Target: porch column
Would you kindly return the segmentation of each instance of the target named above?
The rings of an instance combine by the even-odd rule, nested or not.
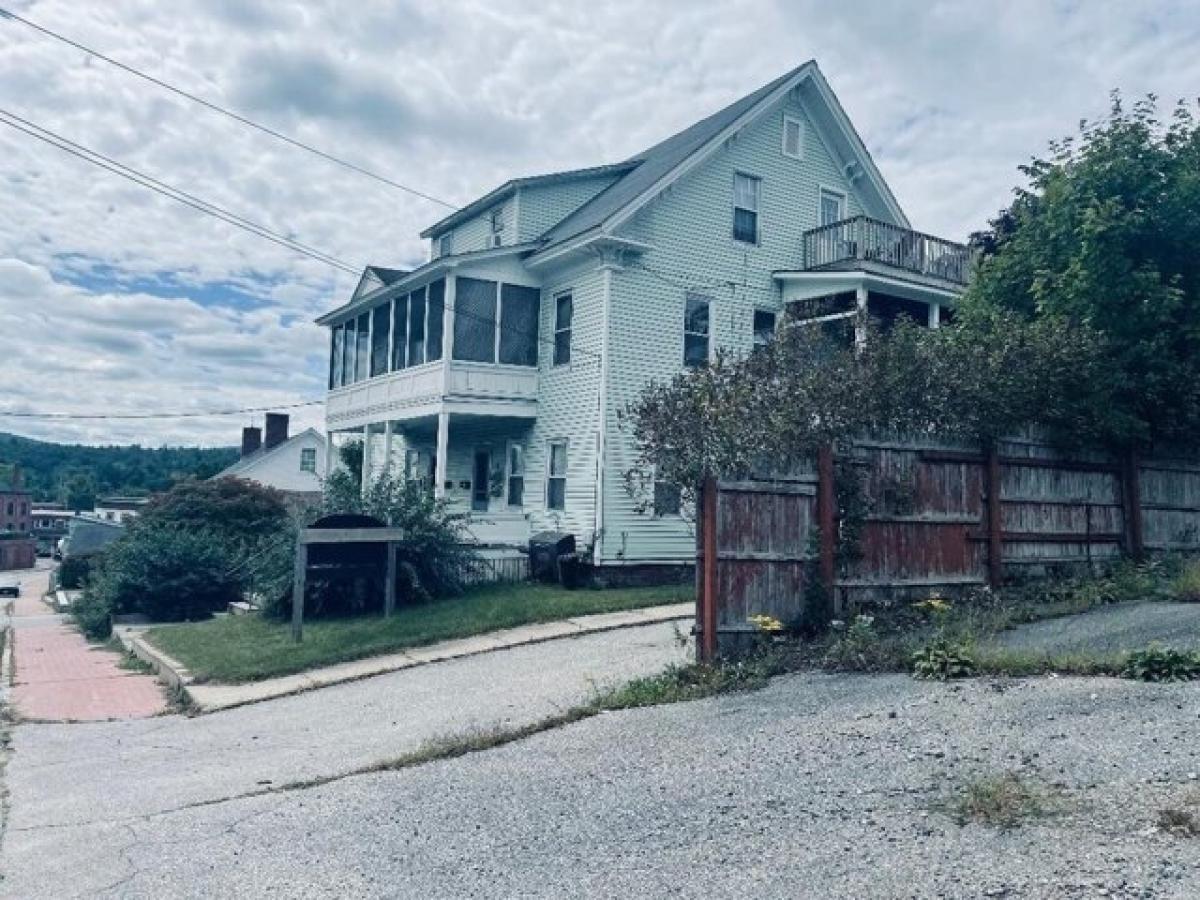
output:
[[[438,413],[438,420],[436,446],[434,496],[438,499],[445,499],[445,484],[447,476],[447,467],[449,432],[449,413],[443,410]]]
[[[861,351],[865,346],[867,338],[868,294],[867,286],[860,284],[856,289],[856,312],[854,330],[855,328],[855,345],[856,351]]]
[[[369,485],[370,467],[370,444],[371,426],[368,424],[363,427],[362,437],[363,439],[363,448],[360,491],[365,494]]]
[[[327,480],[332,474],[335,460],[335,431],[327,430],[325,437],[326,438],[325,453],[325,463],[324,476]]]
[[[928,328],[935,329],[940,327],[940,304],[934,302],[928,303]]]
[[[382,468],[382,473],[387,476],[391,477],[393,434],[393,423],[389,420],[384,423],[385,432],[384,443],[384,460]]]

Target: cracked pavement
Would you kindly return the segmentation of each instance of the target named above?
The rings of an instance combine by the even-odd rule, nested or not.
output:
[[[304,791],[282,794],[269,792],[290,782],[337,776],[415,751],[428,740],[480,727],[529,725],[585,700],[598,688],[657,671],[687,657],[671,624],[644,626],[527,646],[402,671],[195,718],[176,716],[99,723],[15,726],[5,780],[11,805],[0,862],[0,896],[20,899],[139,895],[144,879],[158,877],[156,861],[166,848],[203,857],[209,846],[230,845],[236,857],[239,823],[285,804],[302,803]],[[188,880],[154,892],[154,896],[193,896],[205,892]]]
[[[277,784],[329,766],[367,760],[374,750],[336,748],[379,731],[391,756],[410,746],[378,712],[391,701],[415,722],[454,722],[442,734],[506,717],[511,725],[555,711],[589,690],[587,671],[610,671],[617,679],[656,667],[677,652],[669,629],[659,626],[546,644],[447,664],[439,680],[432,666],[189,721],[168,718],[127,731],[109,726],[74,726],[86,739],[83,754],[119,734],[122,750],[89,762],[47,740],[41,725],[19,729],[16,815],[5,844],[5,896],[171,898],[715,897],[812,898],[1192,898],[1200,881],[1200,840],[1161,831],[1157,814],[1166,807],[1200,810],[1200,698],[1194,685],[1152,685],[1112,679],[1054,678],[927,683],[902,675],[801,674],[778,678],[762,691],[602,715],[489,750],[396,771],[361,774],[309,788],[264,794],[263,771]],[[1048,792],[1048,813],[1008,830],[956,819],[947,808],[963,782],[1012,771]],[[287,704],[319,697],[329,718],[307,730],[295,724],[303,709]],[[44,809],[29,792],[35,785],[48,792]],[[275,740],[262,731],[279,716]]]

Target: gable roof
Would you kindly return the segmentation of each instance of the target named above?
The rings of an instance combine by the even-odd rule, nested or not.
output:
[[[700,161],[787,92],[803,84],[811,85],[805,99],[817,108],[817,118],[835,133],[841,154],[861,168],[879,206],[899,224],[908,225],[907,219],[860,138],[814,61],[810,60],[748,95],[626,161],[636,166],[628,174],[570,214],[543,235],[544,250],[595,229],[607,230],[620,223],[694,164]]]
[[[240,458],[223,470],[211,478],[234,477],[241,477],[246,471],[279,452],[284,448],[301,439],[310,436],[314,437],[323,444],[325,438],[313,428],[309,427],[278,444],[270,448],[261,447],[257,450]]]
[[[487,208],[501,202],[511,196],[520,188],[547,185],[610,175],[623,175],[639,164],[633,160],[624,162],[512,179],[440,220],[420,233],[421,238],[434,237],[473,217]]]

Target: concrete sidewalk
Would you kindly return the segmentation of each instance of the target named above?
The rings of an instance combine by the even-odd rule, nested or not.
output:
[[[557,639],[574,637],[618,629],[689,619],[694,616],[694,604],[689,602],[578,617],[552,622],[533,624],[334,665],[281,677],[243,684],[218,684],[196,683],[183,665],[146,641],[140,634],[143,628],[135,626],[118,626],[116,633],[127,648],[154,667],[164,681],[185,690],[194,708],[200,712],[209,712],[241,706],[432,663],[445,661]]]
[[[10,636],[13,646],[13,682],[10,698],[18,718],[29,721],[97,721],[155,716],[167,709],[166,699],[160,685],[151,676],[120,668],[120,655],[105,648],[89,644],[79,632],[40,600],[48,585],[50,568],[39,568],[22,577],[22,595],[13,605]]]

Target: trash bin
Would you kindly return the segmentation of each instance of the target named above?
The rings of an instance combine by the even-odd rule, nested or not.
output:
[[[575,537],[571,534],[562,532],[546,531],[534,535],[529,542],[530,568],[533,579],[549,582],[556,582],[560,580],[560,571],[559,560],[562,556],[575,553]]]

